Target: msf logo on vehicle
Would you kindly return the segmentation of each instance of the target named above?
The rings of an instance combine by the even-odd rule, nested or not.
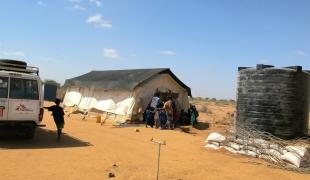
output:
[[[16,107],[16,111],[32,111],[32,110],[27,108],[25,105],[21,104],[20,104]]]

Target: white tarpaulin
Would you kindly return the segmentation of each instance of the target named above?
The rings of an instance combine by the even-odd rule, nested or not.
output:
[[[68,89],[64,98],[64,99],[63,103],[67,106],[71,107],[72,106],[78,105],[80,102],[82,97],[81,93],[80,93],[78,88],[72,88]]]
[[[105,100],[97,101],[96,107],[95,105],[94,108],[99,110],[109,112],[113,112],[115,109],[116,108],[115,103],[112,99],[109,99]]]
[[[128,92],[108,91],[96,91],[86,88],[81,89],[80,92],[76,92],[78,88],[71,88],[75,91],[68,90],[65,96],[64,101],[64,105],[67,106],[71,107],[72,106],[76,106],[81,110],[85,111],[93,108],[101,111],[108,112],[120,115],[128,115],[132,114],[132,111],[135,104],[135,99],[131,97],[128,97],[129,93]]]

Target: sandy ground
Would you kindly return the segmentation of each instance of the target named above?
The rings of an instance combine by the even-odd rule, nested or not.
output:
[[[55,127],[49,112],[45,112],[44,120],[45,128],[39,128],[34,139],[30,140],[24,140],[16,138],[2,137],[0,140],[0,179],[85,179],[107,179],[108,172],[113,172],[116,177],[111,179],[118,179],[147,180],[156,178],[157,146],[149,141],[152,137],[157,140],[165,140],[167,145],[162,147],[160,166],[160,179],[175,179],[173,180],[188,179],[196,180],[205,179],[277,179],[286,180],[290,179],[295,180],[310,179],[310,175],[301,174],[274,168],[263,161],[231,154],[223,150],[217,151],[208,150],[204,149],[204,139],[209,132],[216,130],[217,124],[212,124],[209,128],[193,129],[184,126],[183,131],[179,129],[173,130],[159,130],[150,128],[146,128],[137,125],[129,127],[116,127],[108,122],[102,125],[95,123],[94,119],[82,120],[80,116],[74,115],[66,119],[65,129],[65,133],[61,141],[56,141]],[[202,119],[210,117],[206,114],[202,114]],[[189,133],[183,132],[187,128]],[[134,130],[139,128],[139,133]]]

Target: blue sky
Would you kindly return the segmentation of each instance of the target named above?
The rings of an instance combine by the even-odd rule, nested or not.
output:
[[[301,65],[305,69],[310,69],[310,0],[181,0],[55,0],[0,0],[0,58],[8,58],[26,60],[29,65],[41,67],[41,78],[46,79],[53,79],[62,83],[67,79],[95,70],[150,68],[169,67],[183,81],[191,88],[194,96],[234,99],[236,94],[237,66],[254,66],[259,63],[271,64],[280,67],[295,65]]]

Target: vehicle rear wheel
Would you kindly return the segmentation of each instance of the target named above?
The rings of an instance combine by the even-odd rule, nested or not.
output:
[[[35,133],[35,128],[36,127],[32,126],[28,125],[30,126],[23,126],[18,128],[18,136],[22,137],[26,139],[32,139],[34,137]]]
[[[35,133],[35,128],[33,127],[29,127],[26,132],[25,137],[27,139],[32,139],[34,137]]]

